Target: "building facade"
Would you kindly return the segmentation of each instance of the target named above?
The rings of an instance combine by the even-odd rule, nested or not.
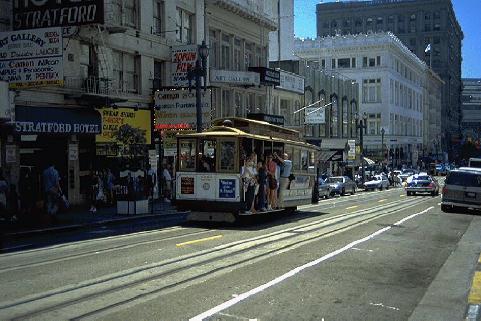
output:
[[[396,35],[407,47],[434,70],[443,80],[441,128],[445,138],[441,141],[444,152],[451,148],[451,141],[456,141],[460,133],[461,81],[461,45],[463,34],[455,14],[450,0],[377,0],[375,1],[344,1],[333,3],[323,3],[317,4],[316,12],[317,16],[317,33],[318,37],[374,32],[389,31]],[[431,50],[426,52],[427,45],[430,45]]]
[[[441,109],[442,105],[442,90],[444,83],[440,77],[430,69],[426,69],[425,74],[425,79],[423,89],[423,100],[424,105],[423,114],[423,149],[422,154],[423,158],[426,157],[436,160],[441,160],[445,157],[442,154],[442,140],[444,136],[441,125],[442,113]]]
[[[463,78],[462,105],[462,130],[463,140],[474,143],[479,151],[481,150],[481,79],[477,78]]]
[[[211,117],[232,116],[245,116],[248,112],[267,111],[274,84],[260,81],[260,73],[268,74],[269,33],[277,29],[277,22],[272,17],[278,1],[218,0],[173,1],[155,0],[103,0],[95,3],[102,3],[102,23],[72,25],[62,29],[61,78],[56,86],[34,85],[24,88],[11,89],[14,99],[15,118],[1,124],[2,166],[10,182],[17,183],[23,169],[28,168],[36,173],[38,190],[41,194],[40,178],[42,171],[51,163],[55,164],[62,178],[62,187],[72,204],[81,204],[91,197],[90,176],[92,171],[111,169],[117,174],[126,169],[145,169],[148,163],[156,168],[159,135],[155,132],[153,122],[155,111],[153,99],[156,90],[187,88],[187,83],[179,85],[176,78],[179,72],[185,77],[188,64],[176,61],[173,53],[188,50],[196,54],[198,45],[205,41],[209,47],[207,83],[212,89]],[[125,148],[112,129],[120,123],[135,126],[143,136],[135,148]],[[16,27],[12,11],[14,0],[1,0],[1,6],[0,31],[11,31]],[[56,130],[54,128],[70,128],[75,125],[68,122],[75,118],[90,130],[75,133]],[[253,82],[239,83],[239,73],[244,73]],[[126,163],[117,156],[128,152],[133,158]],[[56,126],[37,125],[38,119]],[[250,67],[263,68],[251,71]]]
[[[365,155],[380,160],[386,160],[389,151],[390,159],[394,164],[407,163],[416,163],[423,149],[423,134],[424,92],[426,65],[416,56],[396,37],[390,33],[373,33],[370,34],[346,35],[296,41],[296,54],[304,59],[318,65],[327,72],[337,72],[359,86],[359,115],[367,114],[367,133],[364,138],[364,147]],[[342,135],[341,126],[345,111],[337,110],[332,111],[331,121],[337,122],[326,127],[325,131],[330,132],[335,135]]]

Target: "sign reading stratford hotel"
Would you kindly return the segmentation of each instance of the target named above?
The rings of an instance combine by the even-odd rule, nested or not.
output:
[[[0,80],[9,82],[9,88],[21,88],[63,84],[63,44],[62,31],[60,27],[43,29],[7,32],[0,33]]]
[[[155,130],[176,129],[191,129],[196,128],[196,97],[194,91],[190,92],[187,90],[164,90],[155,92],[155,106],[156,110],[155,115]],[[201,102],[202,112],[203,128],[210,128],[211,112],[211,90],[201,90]]]
[[[13,29],[17,30],[56,27],[76,26],[95,23],[104,24],[104,0],[13,0]]]

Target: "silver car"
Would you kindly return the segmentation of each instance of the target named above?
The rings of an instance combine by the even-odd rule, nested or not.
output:
[[[378,190],[389,189],[389,182],[387,178],[384,174],[380,174],[372,177],[373,178],[369,181],[365,182],[364,187],[366,191],[371,190],[380,189]]]
[[[332,195],[331,188],[330,186],[326,181],[321,178],[319,178],[319,198],[324,197],[327,199],[331,197]]]
[[[355,182],[348,177],[346,176],[337,176],[335,177],[329,177],[326,181],[326,183],[330,186],[332,194],[333,193],[335,193],[341,195],[345,195],[346,193],[355,194],[356,192],[356,186]]]
[[[481,169],[462,167],[462,168],[450,171],[447,176],[442,193],[441,211],[445,212],[454,212],[460,209],[472,209],[481,210]]]

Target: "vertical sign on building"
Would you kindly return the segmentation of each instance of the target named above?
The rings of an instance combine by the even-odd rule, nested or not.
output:
[[[189,69],[195,67],[195,63],[197,59],[197,45],[185,45],[183,46],[177,46],[172,48],[172,69],[171,78],[172,86],[183,87],[187,87],[188,85],[187,73]]]

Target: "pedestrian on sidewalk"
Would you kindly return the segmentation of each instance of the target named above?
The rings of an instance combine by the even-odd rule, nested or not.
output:
[[[58,200],[61,192],[60,183],[60,176],[53,163],[49,163],[51,164],[44,170],[43,175],[43,181],[45,197],[46,207],[47,214],[54,216],[57,214],[58,208]]]
[[[8,184],[6,180],[0,170],[0,217],[9,220],[10,218],[8,214],[7,207]]]
[[[91,174],[90,195],[90,201],[91,205],[89,210],[92,214],[96,213],[97,209],[98,200],[100,196],[99,195],[101,192],[101,182],[100,178],[97,174],[96,172],[92,171]]]
[[[170,203],[171,194],[172,186],[172,177],[170,173],[170,164],[166,164],[163,171],[163,180],[164,184],[163,188],[164,192],[164,201],[168,203]]]

